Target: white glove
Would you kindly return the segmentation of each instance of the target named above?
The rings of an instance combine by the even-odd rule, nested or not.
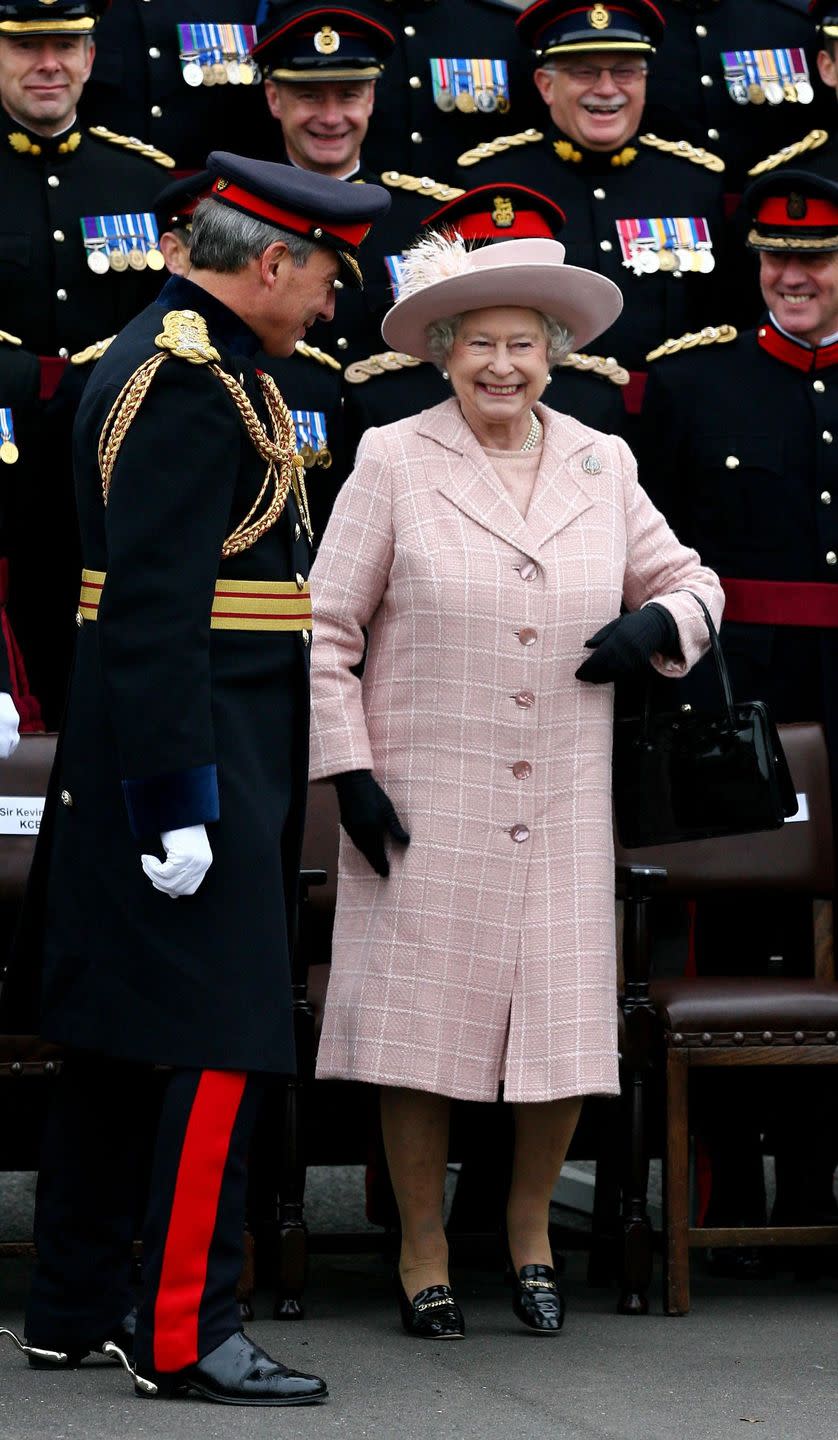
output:
[[[161,839],[166,855],[166,862],[160,862],[155,856],[143,855],[141,861],[143,870],[156,889],[173,898],[194,894],[198,889],[212,862],[212,854],[205,827],[201,824],[161,833]]]
[[[10,694],[6,693],[0,693],[0,759],[11,758],[18,746],[20,738],[18,729],[20,717]]]

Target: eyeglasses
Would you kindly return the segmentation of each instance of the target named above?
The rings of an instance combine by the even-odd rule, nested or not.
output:
[[[648,67],[644,62],[630,64],[620,64],[616,66],[568,65],[557,67],[575,83],[586,86],[595,85],[602,74],[608,74],[616,85],[627,87],[639,82],[648,73]]]

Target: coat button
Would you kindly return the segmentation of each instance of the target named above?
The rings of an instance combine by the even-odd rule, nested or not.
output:
[[[297,587],[298,591],[302,591],[305,586],[305,579],[300,572],[296,572],[295,576],[295,580]]]
[[[816,393],[821,394],[825,393],[825,385],[823,381],[817,378],[813,383],[813,388]]]
[[[406,25],[403,32],[407,38],[413,38],[416,33],[415,27],[411,25]]]
[[[821,502],[825,505],[831,504],[831,492],[825,490],[821,492],[820,497]]]
[[[516,704],[519,708],[528,709],[532,708],[535,702],[535,694],[530,690],[521,690],[515,694],[514,699]]]
[[[529,626],[525,626],[516,632],[521,645],[527,647],[531,646],[536,643],[537,637],[537,630],[533,627]]]
[[[306,630],[302,630],[302,640],[305,647],[308,647],[310,643],[310,632]]]
[[[74,803],[71,793],[67,790],[63,789],[60,794],[61,803],[66,807],[71,808]]]
[[[84,622],[84,618],[82,614],[81,610],[77,610],[75,617],[75,623],[80,629]]]
[[[414,75],[409,78],[409,84],[410,88],[415,89],[421,88],[422,82],[419,76]]]
[[[740,462],[737,456],[733,455],[728,455],[725,460],[725,466],[729,469],[734,469],[739,468]]]
[[[509,833],[512,839],[515,843],[522,843],[526,841],[530,838],[530,832],[528,827],[523,824],[517,824],[512,826]]]
[[[422,143],[423,138],[421,132],[415,131],[411,133],[410,138],[413,144],[417,144]]]
[[[703,87],[707,88],[711,88],[713,84],[713,78],[709,75],[705,74],[700,77],[700,82]]]
[[[706,27],[702,24],[698,24],[695,28],[696,35],[700,38],[706,38],[708,32]]]
[[[156,104],[151,107],[150,112],[153,118],[161,118],[163,113],[160,105]]]
[[[52,188],[56,188],[59,186],[60,182],[57,176],[53,175],[49,175],[47,179],[47,184]]]
[[[337,340],[337,347],[341,349],[347,349],[349,343],[347,338],[343,337],[339,337]]]
[[[532,765],[527,761],[522,760],[514,763],[512,767],[512,774],[516,780],[522,780],[530,778],[532,774]]]
[[[156,59],[160,58],[160,49],[156,46],[150,46],[148,50],[148,54],[151,59]]]
[[[825,444],[833,444],[833,434],[828,430],[824,430],[822,433],[822,438]]]
[[[299,523],[295,523],[294,532],[294,540],[298,542],[301,537],[301,528]]]
[[[65,233],[60,229],[56,229],[53,233],[53,238],[56,242],[60,243],[65,240]]]
[[[831,550],[826,553],[826,562],[830,565],[835,565],[838,561],[838,556],[835,551]]]
[[[713,141],[718,141],[720,138],[720,134],[719,130],[714,127],[710,127],[707,132],[708,137]]]
[[[539,566],[533,561],[527,558],[519,569],[520,578],[524,581],[531,581],[537,578]]]
[[[595,199],[601,200],[606,198],[606,192],[602,187],[598,187],[593,190],[593,195]]]
[[[611,252],[613,248],[612,242],[606,239],[605,239],[600,242],[600,249],[604,252]]]
[[[60,301],[66,301],[68,297],[67,296],[67,291],[63,287],[56,290],[56,298]]]

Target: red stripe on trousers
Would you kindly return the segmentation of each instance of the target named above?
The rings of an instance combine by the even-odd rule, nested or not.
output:
[[[206,1281],[209,1251],[217,1219],[218,1204],[233,1128],[247,1080],[246,1073],[205,1070],[201,1075],[185,1132],[164,1252],[154,1318],[154,1366],[163,1373],[178,1370],[197,1362],[199,1309]]]

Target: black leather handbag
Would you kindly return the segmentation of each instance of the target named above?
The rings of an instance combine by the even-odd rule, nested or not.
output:
[[[632,848],[776,829],[798,810],[795,790],[775,724],[764,701],[734,703],[727,668],[713,620],[705,604],[690,591],[703,612],[709,631],[711,651],[721,691],[719,711],[709,712],[684,705],[674,712],[655,712],[651,706],[652,678],[647,685],[642,713],[615,720],[613,751],[613,793],[616,828],[622,846]]]

